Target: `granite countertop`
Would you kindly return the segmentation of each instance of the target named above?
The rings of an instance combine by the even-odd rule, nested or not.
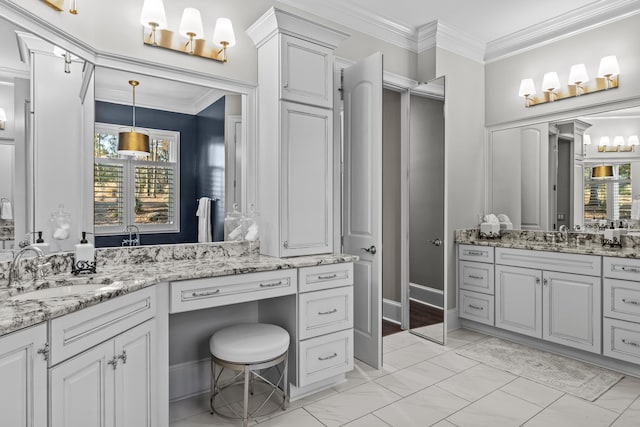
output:
[[[496,238],[484,238],[480,237],[477,229],[463,229],[455,231],[455,242],[461,244],[530,250],[615,257],[626,258],[640,258],[640,239],[636,236],[623,236],[621,246],[604,245],[602,235],[597,233],[565,232],[551,232],[514,230],[502,231],[500,236]]]
[[[342,254],[329,254],[325,255],[305,256],[290,258],[277,258],[259,255],[247,255],[206,259],[175,260],[135,264],[116,264],[99,266],[96,274],[74,276],[69,272],[61,273],[49,276],[44,280],[38,280],[29,287],[20,290],[4,288],[0,288],[0,335],[2,335],[58,317],[140,289],[160,283],[190,279],[204,278],[267,271],[350,262],[357,260],[357,256]],[[84,294],[34,300],[12,301],[11,296],[30,291],[77,284],[104,284],[105,288],[96,293],[90,292]]]

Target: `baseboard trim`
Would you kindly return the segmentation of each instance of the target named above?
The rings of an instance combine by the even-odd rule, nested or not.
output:
[[[387,299],[383,299],[382,305],[383,311],[383,319],[395,323],[399,325],[401,324],[402,314],[402,307],[401,303],[396,301]]]
[[[452,308],[454,309],[447,309],[446,311],[447,331],[452,331],[458,329],[462,327],[462,325],[458,316],[458,312],[457,308]]]
[[[210,358],[203,359],[172,365],[169,368],[169,401],[171,402],[190,398],[208,392],[210,387]]]
[[[435,289],[412,283],[409,283],[409,293],[410,299],[414,299],[421,302],[431,305],[437,308],[441,308],[444,307],[444,292],[440,290]]]

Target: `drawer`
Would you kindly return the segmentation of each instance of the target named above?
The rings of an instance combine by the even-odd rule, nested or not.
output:
[[[298,386],[301,387],[353,370],[353,330],[350,329],[302,341],[299,344],[299,365]]]
[[[170,288],[170,312],[174,313],[239,303],[287,295],[295,294],[297,286],[297,273],[295,269],[234,275],[172,282]]]
[[[520,249],[502,248],[496,248],[495,253],[495,264],[505,265],[543,270],[594,276],[600,276],[602,271],[601,266],[601,257],[594,255],[571,254],[548,251],[540,251]]]
[[[493,263],[494,261],[494,248],[485,246],[467,245],[461,244],[458,248],[458,256],[460,260],[465,260],[482,262]]]
[[[603,316],[636,322],[640,322],[640,283],[634,282],[611,279],[604,279],[603,296]]]
[[[345,287],[313,292],[304,293],[299,295],[299,335],[300,339],[305,339],[353,327],[353,286]]]
[[[603,276],[609,278],[637,281],[640,282],[640,259],[635,259],[612,257],[603,257]]]
[[[634,363],[640,363],[640,326],[639,324],[618,320],[605,318],[603,321],[603,354],[610,357]]]
[[[299,288],[300,293],[305,292],[344,286],[349,285],[353,285],[353,263],[340,263],[336,264],[326,265],[321,266],[298,268]]]
[[[120,296],[94,306],[51,320],[50,327],[51,340],[50,345],[50,365],[54,365],[89,348],[109,339],[155,316],[156,308],[156,287],[149,287],[126,295]]]
[[[459,317],[490,325],[494,325],[494,296],[485,294],[462,290],[459,290],[460,294],[459,301],[460,301],[459,312]]]
[[[459,261],[459,288],[494,295],[494,265],[492,264],[482,263],[470,261]]]

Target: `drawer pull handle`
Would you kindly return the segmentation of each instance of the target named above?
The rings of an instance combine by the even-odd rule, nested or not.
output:
[[[277,281],[279,282],[267,283],[260,283],[260,287],[263,288],[269,288],[283,285],[283,281]]]
[[[323,361],[329,360],[334,358],[338,356],[338,354],[334,352],[332,355],[328,356],[321,357],[323,356],[318,357],[318,360]]]
[[[636,273],[640,273],[640,269],[635,267],[623,266],[622,265],[621,270],[628,272]]]
[[[476,256],[484,256],[485,254],[484,252],[480,251],[469,250],[465,252],[467,255]]]
[[[635,347],[640,347],[640,344],[636,342],[630,341],[629,341],[626,339],[622,339],[622,342],[627,345]]]
[[[471,304],[469,304],[469,307],[476,310],[482,310],[480,311],[484,310],[484,307],[478,306]]]
[[[337,308],[335,308],[333,309],[328,311],[322,312],[318,312],[318,315],[327,315],[335,313],[338,311]]]
[[[201,297],[205,297],[214,295],[219,293],[221,289],[217,289],[212,291],[192,292],[191,296],[196,298]]]
[[[622,302],[625,303],[633,305],[640,305],[640,301],[636,300],[627,300],[626,298],[622,298]]]
[[[333,279],[337,277],[337,273],[336,275],[335,273],[330,275],[324,276],[318,276],[318,279],[321,280],[328,280]]]
[[[473,279],[482,280],[485,278],[481,276],[472,275],[469,275],[469,278]]]

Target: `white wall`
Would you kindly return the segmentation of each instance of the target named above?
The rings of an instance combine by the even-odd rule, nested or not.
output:
[[[488,126],[520,120],[531,120],[557,113],[570,111],[595,104],[631,98],[640,96],[640,81],[637,77],[640,70],[640,14],[536,49],[486,64],[486,122]],[[539,93],[544,72],[556,71],[562,84],[566,84],[571,65],[584,62],[591,78],[595,78],[600,59],[608,55],[616,55],[621,69],[619,88],[586,96],[525,108],[523,98],[518,97],[519,84],[522,78],[533,78]]]
[[[0,198],[8,198],[13,204],[14,178],[14,148],[13,144],[2,144],[0,141]]]

